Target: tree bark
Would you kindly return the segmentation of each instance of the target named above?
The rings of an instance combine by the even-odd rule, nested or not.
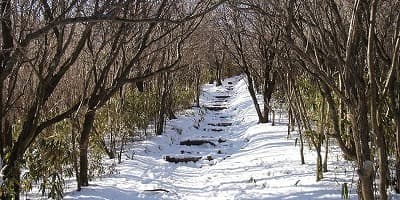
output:
[[[201,79],[200,81],[201,77],[201,69],[200,71],[199,66],[197,66],[196,72],[197,70],[196,77],[196,96],[195,100],[196,104],[196,107],[200,107],[200,103],[201,87],[200,83]]]
[[[265,120],[267,124],[270,120],[269,121],[270,105],[269,107],[270,101],[270,97],[269,99],[266,95],[266,89],[264,89],[263,101],[264,105],[263,115],[265,119]]]
[[[323,179],[323,168],[322,161],[321,148],[319,147],[320,148],[316,148],[317,154],[317,162],[316,166],[317,164],[316,176],[316,180],[317,182]]]
[[[1,32],[2,38],[2,45],[0,55],[0,73],[1,77],[5,77],[8,72],[3,71],[5,70],[10,59],[10,55],[13,48],[14,48],[12,32],[11,11],[11,0],[2,0],[0,8],[1,18],[1,26],[2,34]],[[9,151],[12,144],[11,125],[4,111],[7,105],[4,105],[5,99],[6,98],[4,94],[5,90],[4,85],[5,80],[1,79],[0,82],[0,153],[3,163],[5,163],[5,154]]]
[[[298,102],[298,97],[297,99],[295,88],[292,88],[294,97],[295,97],[293,102],[293,99],[291,102],[291,106],[293,109],[292,111],[297,123],[298,131],[300,142],[300,152],[301,164],[305,164],[304,153],[304,145],[303,136],[302,132],[301,125],[302,120]]]
[[[300,124],[300,122],[301,121],[297,120],[298,131],[300,142],[300,153],[301,163],[302,165],[305,164],[304,153],[304,145],[303,136]]]
[[[125,141],[127,134],[126,130],[125,132],[124,130],[123,135],[121,139],[120,148],[120,150],[118,154],[118,163],[121,164],[122,162],[122,155],[125,145],[126,142]]]
[[[261,111],[260,106],[258,102],[255,90],[254,83],[252,76],[250,72],[249,65],[247,58],[245,54],[245,48],[243,44],[241,32],[235,31],[234,33],[230,32],[229,31],[229,36],[232,42],[233,43],[237,53],[238,54],[235,60],[236,60],[240,67],[242,71],[246,75],[248,84],[248,90],[252,99],[254,105],[259,119],[259,123],[267,123],[266,117],[265,117]],[[237,19],[238,18],[234,18],[234,24],[238,29],[240,25]],[[237,14],[236,12],[235,15]]]
[[[221,81],[222,77],[221,79],[222,73],[222,67],[223,63],[219,63],[217,60],[216,76],[216,86],[222,86],[222,79]]]
[[[245,72],[247,78],[248,84],[248,90],[252,99],[254,105],[259,119],[259,123],[267,123],[266,117],[264,116],[263,115],[260,108],[254,88],[253,80],[250,74],[250,71],[249,73],[247,69]]]
[[[270,49],[268,49],[273,47],[265,47],[265,45],[261,45],[261,49],[263,58],[265,63],[264,63],[263,84],[263,90],[264,110],[264,117],[267,123],[268,121],[269,123],[269,112],[272,110],[270,106],[270,102],[272,97],[272,95],[275,89],[275,80],[277,76],[277,72],[273,72],[273,61],[275,57],[275,53]],[[272,45],[273,41],[272,43],[271,41],[269,45]]]
[[[396,188],[396,192],[399,193],[400,193],[400,115],[399,117],[400,113],[399,111],[396,118],[396,123],[395,121],[396,127],[396,183],[397,181]]]
[[[80,127],[79,124],[78,119],[72,118],[71,119],[72,129],[71,133],[72,151],[73,159],[73,165],[75,173],[77,185],[77,191],[81,191],[81,187],[78,162],[79,162],[78,159],[76,147],[76,133],[79,132]]]
[[[373,54],[375,30],[376,9],[377,9],[378,0],[373,0],[370,7],[370,17],[368,39],[367,58],[368,70],[370,89],[370,116],[372,127],[372,131],[375,135],[377,145],[378,149],[379,171],[380,178],[379,185],[380,200],[388,200],[387,191],[387,183],[389,172],[387,157],[385,136],[382,129],[379,118],[381,114],[378,106],[380,101],[378,95],[378,89],[377,85],[375,64],[373,60]]]
[[[351,113],[350,117],[355,145],[357,160],[358,173],[361,187],[361,192],[363,200],[370,200],[374,199],[373,186],[373,164],[369,144],[370,140],[369,136],[368,119],[368,108],[366,94],[367,89],[365,85],[362,68],[357,61],[357,59],[361,49],[361,38],[363,34],[362,29],[363,15],[366,7],[368,8],[366,1],[356,0],[353,7],[352,18],[350,23],[346,47],[345,68],[345,87],[350,100],[347,103]]]
[[[167,90],[168,94],[167,95],[166,106],[168,117],[168,119],[177,119],[176,115],[175,114],[173,109],[174,107],[174,91],[173,93],[174,87],[174,82],[172,79],[167,86],[168,87]]]
[[[92,129],[96,113],[96,111],[92,109],[88,109],[88,110],[85,115],[80,139],[79,143],[80,147],[80,176],[79,180],[82,186],[84,187],[89,185],[88,170],[89,163],[88,158],[88,148],[91,129]]]
[[[393,111],[394,115],[394,121],[396,133],[396,181],[397,183],[395,188],[397,193],[400,193],[400,88],[395,86],[395,83],[400,83],[400,12],[397,16],[397,35],[394,36],[395,46],[393,51],[391,67],[391,71],[385,86],[387,88],[390,99],[391,107]]]
[[[292,119],[293,121],[292,116],[292,110],[289,102],[288,117],[288,121],[287,134],[287,138],[290,138],[291,134],[290,135],[291,131],[291,129]]]
[[[325,112],[326,99],[324,96],[322,99],[320,111],[320,118],[318,134],[314,140],[317,139],[315,140],[317,141],[313,142],[315,147],[317,151],[317,181],[321,180],[323,177],[323,166],[322,161],[323,163],[321,152],[322,145],[324,133],[325,131],[325,127],[326,115],[325,117],[326,110]],[[323,93],[321,90],[321,94]]]
[[[338,144],[345,156],[345,157],[355,161],[356,159],[357,161],[356,155],[355,148],[352,144],[355,142],[349,142],[349,145],[346,145],[346,143],[343,139],[344,134],[340,127],[342,123],[340,121],[340,117],[338,117],[342,114],[338,114],[337,107],[335,102],[331,93],[332,93],[328,86],[325,84],[321,84],[321,88],[323,92],[322,94],[326,99],[328,104],[329,116],[332,121],[333,133],[330,135],[335,138],[338,143]],[[341,113],[341,107],[339,104],[339,113]]]
[[[373,163],[371,160],[371,155],[369,147],[369,138],[366,125],[368,127],[367,120],[367,108],[365,95],[361,94],[365,98],[361,98],[358,106],[357,107],[359,114],[354,110],[351,111],[351,116],[353,136],[355,143],[356,152],[357,156],[357,167],[358,165],[357,173],[359,177],[362,199],[367,200],[374,199],[373,186],[373,174],[374,176],[373,167]]]
[[[159,104],[158,119],[156,125],[156,135],[160,135],[163,133],[164,129],[165,117],[167,109],[166,108],[166,104],[168,92],[168,78],[167,74],[162,74],[159,80],[159,91],[160,97],[161,99]]]
[[[210,75],[209,84],[213,84],[214,82],[214,70],[212,66],[210,65],[209,64],[210,71],[211,77]]]
[[[12,32],[11,9],[11,0],[2,0],[0,5],[1,21],[1,31],[2,41],[0,55],[0,76],[4,78],[0,78],[0,149],[0,153],[2,161],[2,168],[7,165],[9,161],[6,158],[6,154],[11,150],[12,146],[12,137],[11,126],[4,111],[7,105],[4,104],[6,98],[4,94],[5,92],[4,83],[5,79],[11,71],[11,67],[7,66],[10,59],[10,55],[14,47],[13,40]],[[3,180],[6,184],[10,180],[15,180],[15,184],[6,186],[14,189],[14,191],[4,191],[2,189],[2,199],[10,199],[14,196],[16,200],[20,199],[19,198],[19,194],[20,190],[19,181],[20,170],[18,164],[14,164],[17,166],[11,168],[8,174],[4,173]],[[9,72],[4,71],[7,67],[10,69]],[[11,192],[15,192],[15,195],[11,194]]]
[[[325,134],[325,153],[323,165],[323,172],[328,172],[328,166],[327,161],[328,163],[329,147],[329,138],[328,134]]]

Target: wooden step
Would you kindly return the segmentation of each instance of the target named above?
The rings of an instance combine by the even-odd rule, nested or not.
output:
[[[219,129],[215,128],[213,129],[202,129],[205,131],[220,132],[224,131],[224,129]]]
[[[222,95],[220,96],[215,96],[215,98],[220,99],[225,99],[231,97],[227,95]]]
[[[182,141],[181,140],[180,145],[192,146],[193,145],[200,145],[209,144],[213,146],[216,146],[216,144],[208,140],[195,139],[193,140],[188,140]]]
[[[208,106],[205,108],[211,111],[219,111],[227,109],[227,107],[219,106]]]
[[[219,123],[208,123],[208,125],[212,126],[216,126],[225,127],[232,126],[232,123],[226,122],[221,122]]]
[[[176,163],[185,162],[183,163],[192,162],[196,162],[202,159],[202,157],[180,157],[166,156],[165,159],[166,161]]]
[[[194,162],[194,163],[198,161],[203,159],[203,157],[199,156],[183,156],[185,157],[179,156],[165,156],[165,158],[164,158],[167,162],[178,163],[183,162],[185,163],[190,162]],[[213,160],[213,157],[209,155],[210,156],[205,157],[204,160],[208,160],[209,161]]]
[[[233,117],[234,116],[221,116],[218,118],[225,119],[229,119]]]

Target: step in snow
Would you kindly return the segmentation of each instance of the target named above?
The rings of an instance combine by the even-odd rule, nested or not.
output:
[[[205,108],[211,111],[221,111],[227,109],[227,107],[221,106],[208,106]]]
[[[226,99],[232,97],[227,95],[226,95],[223,95],[219,96],[215,96],[215,98],[220,99]]]
[[[217,123],[208,123],[208,125],[213,126],[225,127],[232,126],[232,123],[230,122],[221,122]]]
[[[315,151],[305,150],[306,165],[300,165],[299,148],[294,146],[294,139],[299,136],[294,132],[291,138],[287,138],[287,127],[283,123],[272,126],[268,124],[259,124],[252,100],[248,92],[245,78],[238,76],[224,81],[223,84],[234,86],[232,91],[210,84],[203,85],[200,101],[202,106],[216,104],[220,101],[227,101],[229,109],[219,112],[200,112],[194,110],[192,115],[182,116],[175,120],[166,122],[172,126],[183,130],[181,134],[167,129],[165,134],[132,145],[132,151],[137,153],[131,158],[117,165],[118,174],[92,181],[90,187],[86,187],[80,192],[70,192],[66,194],[65,199],[151,199],[182,200],[201,199],[267,199],[271,200],[286,199],[314,199],[335,200],[341,198],[341,184],[352,182],[352,167],[350,162],[340,160],[341,156],[337,147],[332,143],[328,161],[331,172],[324,173],[324,179],[319,182],[315,182]],[[198,139],[208,140],[217,146],[209,144],[196,146],[180,145],[180,141]],[[220,123],[225,120],[235,125],[228,128],[208,125]],[[170,192],[145,192],[145,190],[161,188]],[[193,128],[193,121],[203,118],[198,128]],[[354,183],[350,199],[356,199],[355,188],[358,187]],[[167,155],[172,162],[166,162]],[[189,159],[186,163],[185,158]]]

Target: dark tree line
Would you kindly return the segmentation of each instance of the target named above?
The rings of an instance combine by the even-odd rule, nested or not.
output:
[[[398,1],[336,1],[332,0],[322,1],[267,1],[243,1],[231,1],[225,8],[226,19],[225,30],[231,41],[230,49],[237,49],[233,52],[236,61],[248,78],[250,92],[256,86],[258,81],[250,79],[259,76],[257,70],[264,69],[264,74],[260,76],[264,79],[264,90],[273,92],[268,85],[275,85],[284,90],[291,123],[296,120],[302,133],[300,140],[304,138],[317,149],[317,180],[321,179],[326,168],[321,153],[322,144],[333,137],[347,159],[355,161],[359,180],[359,199],[375,199],[374,184],[377,179],[379,199],[387,199],[387,190],[390,184],[394,185],[398,193],[400,191],[399,148],[399,71],[400,5]],[[262,54],[253,52],[256,46],[251,43],[258,43]],[[396,173],[391,175],[388,168],[393,169]],[[264,95],[268,102],[269,95],[267,91]],[[279,77],[279,82],[274,82],[275,77]]]
[[[76,164],[78,188],[88,185],[88,151],[93,124],[98,110],[127,85],[141,82],[174,69],[187,67],[182,61],[182,52],[185,47],[187,38],[196,30],[204,15],[225,1],[200,1],[196,2],[170,1],[75,1],[21,1],[1,0],[1,56],[0,81],[1,153],[3,173],[2,199],[18,199],[21,191],[21,168],[26,165],[25,156],[28,148],[36,144],[43,132],[66,120],[73,119],[80,134],[78,145],[75,150],[79,149],[79,168]]]

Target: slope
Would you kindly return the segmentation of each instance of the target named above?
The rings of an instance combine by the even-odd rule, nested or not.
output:
[[[201,99],[202,108],[193,108],[182,113],[179,119],[168,121],[166,133],[146,141],[136,142],[132,146],[123,163],[117,166],[118,174],[92,181],[92,185],[79,192],[68,193],[65,199],[341,199],[341,185],[346,182],[350,185],[353,175],[353,170],[350,163],[343,161],[336,147],[331,147],[332,154],[329,160],[330,172],[324,174],[325,178],[319,182],[315,182],[315,152],[306,148],[305,152],[306,164],[300,165],[299,149],[295,145],[296,132],[292,132],[288,138],[285,118],[278,119],[275,127],[270,124],[258,124],[256,114],[244,80],[239,76],[225,80],[222,87],[216,87],[212,85],[206,85],[202,88],[203,92]],[[201,159],[196,162],[166,162],[165,157],[177,159],[194,158]],[[207,141],[200,145],[182,145],[187,141]],[[351,189],[352,194],[357,189],[353,185]]]

